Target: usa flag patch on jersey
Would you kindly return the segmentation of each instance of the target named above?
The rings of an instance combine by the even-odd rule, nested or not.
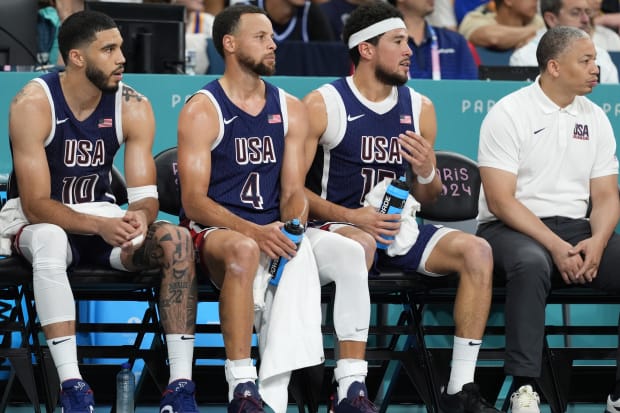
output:
[[[268,123],[271,124],[281,123],[282,122],[281,115],[279,114],[269,114],[268,117]]]
[[[102,118],[104,119],[99,119],[98,124],[98,128],[108,128],[113,126],[113,123],[112,118]]]
[[[412,122],[412,117],[409,115],[400,115],[400,123],[403,124],[411,124]]]

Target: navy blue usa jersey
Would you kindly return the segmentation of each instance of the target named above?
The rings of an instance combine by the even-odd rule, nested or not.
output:
[[[268,224],[280,219],[280,174],[284,151],[284,139],[287,132],[287,117],[285,95],[279,88],[265,82],[266,103],[263,109],[255,116],[249,114],[234,104],[226,95],[218,80],[208,83],[199,93],[204,93],[213,103],[220,114],[220,133],[211,149],[211,171],[208,196],[238,216],[261,225]]]
[[[49,73],[34,80],[43,86],[51,106],[52,114],[52,126],[50,134],[45,142],[45,149],[49,167],[51,182],[51,198],[65,204],[75,204],[100,201],[116,202],[111,190],[111,170],[114,157],[123,141],[121,118],[121,106],[122,82],[116,93],[104,93],[98,105],[91,115],[81,121],[75,118],[66,101],[61,87],[58,73]]]
[[[399,152],[398,135],[408,130],[416,131],[421,104],[421,96],[406,86],[394,87],[390,97],[381,102],[370,102],[352,87],[352,78],[343,78],[319,88],[326,105],[328,120],[326,131],[320,139],[317,154],[307,179],[308,187],[325,199],[348,208],[358,208],[363,205],[365,195],[378,183],[387,178],[397,178],[406,174],[409,165]]]

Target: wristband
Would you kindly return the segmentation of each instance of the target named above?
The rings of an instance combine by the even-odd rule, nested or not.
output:
[[[434,180],[436,173],[434,165],[431,172],[427,177],[422,177],[419,175],[416,176],[417,181],[421,184],[427,184],[431,183]]]

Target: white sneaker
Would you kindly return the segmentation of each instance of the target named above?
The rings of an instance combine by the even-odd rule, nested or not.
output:
[[[511,413],[540,413],[539,405],[540,401],[538,394],[534,392],[532,386],[526,385],[521,387],[511,395]]]
[[[610,395],[608,395],[606,408],[605,413],[620,413],[620,398],[613,402]]]

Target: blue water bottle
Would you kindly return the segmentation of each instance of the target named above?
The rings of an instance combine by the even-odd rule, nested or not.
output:
[[[300,223],[299,219],[295,218],[285,223],[281,231],[299,247],[303,238],[304,228]],[[269,272],[271,276],[269,283],[274,286],[277,286],[279,282],[285,265],[288,261],[288,258],[284,257],[279,257],[270,261]]]
[[[398,180],[393,179],[389,186],[388,186],[378,211],[385,214],[400,214],[406,202],[409,193],[409,189],[404,176],[401,176]],[[377,248],[385,250],[389,246],[383,243],[377,242]],[[384,235],[383,238],[388,239],[394,239],[393,236]]]

